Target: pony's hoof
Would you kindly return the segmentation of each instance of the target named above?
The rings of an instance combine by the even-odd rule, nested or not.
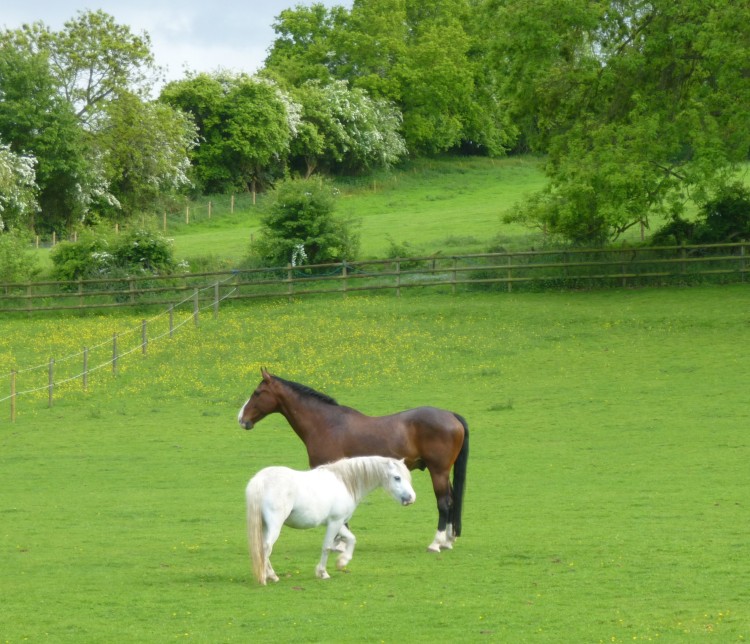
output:
[[[433,543],[427,547],[427,551],[430,552],[434,552],[439,553],[441,549],[439,544]]]
[[[441,544],[440,547],[441,550],[452,550],[453,548],[453,544],[449,542],[447,543]]]
[[[319,571],[316,573],[318,578],[321,579],[329,579],[330,575],[325,570],[323,571]]]

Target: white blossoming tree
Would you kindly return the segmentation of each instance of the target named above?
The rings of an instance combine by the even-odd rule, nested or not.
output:
[[[35,179],[35,169],[36,159],[32,156],[24,156],[15,154],[8,145],[0,143],[0,231],[10,228],[22,227],[26,224],[37,208],[36,195],[37,187]]]

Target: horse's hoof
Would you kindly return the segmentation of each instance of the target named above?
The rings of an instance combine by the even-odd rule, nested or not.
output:
[[[431,543],[427,548],[427,552],[434,552],[439,553],[441,549],[439,545],[435,543]]]
[[[321,571],[317,573],[317,577],[320,579],[329,579],[330,577],[330,575],[325,571]]]

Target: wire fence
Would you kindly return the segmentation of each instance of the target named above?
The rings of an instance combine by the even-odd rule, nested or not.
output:
[[[119,361],[136,352],[146,355],[149,344],[168,338],[172,338],[179,329],[191,321],[199,327],[200,312],[212,308],[215,318],[218,314],[218,305],[220,301],[232,295],[231,289],[218,300],[200,306],[199,295],[201,291],[215,291],[217,282],[207,286],[148,319],[143,319],[140,325],[114,333],[111,337],[60,358],[51,358],[46,362],[12,370],[3,377],[10,380],[10,394],[0,397],[0,403],[10,401],[10,421],[15,423],[17,411],[17,402],[20,397],[47,392],[48,407],[53,407],[55,390],[74,381],[81,381],[83,390],[87,390],[89,377],[96,372],[109,367],[116,376]],[[21,390],[17,389],[18,376],[44,371],[48,374],[46,383]],[[73,368],[73,374],[61,378],[58,376],[60,364],[76,362],[83,365],[79,371]],[[148,332],[161,319],[169,321],[164,330],[154,335]],[[123,349],[123,340],[140,330],[140,336],[128,348]],[[184,309],[186,304],[191,304],[192,310],[180,320],[175,320],[175,315],[180,309]],[[104,348],[108,353],[107,359],[101,358],[95,364],[91,364],[91,357],[101,353]]]

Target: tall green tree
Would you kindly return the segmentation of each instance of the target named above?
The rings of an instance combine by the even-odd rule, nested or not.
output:
[[[706,194],[726,181],[736,163],[747,159],[750,148],[750,69],[746,52],[750,49],[750,4],[719,0],[708,5],[700,0],[687,0],[677,3],[668,0],[601,2],[582,0],[541,0],[532,4],[515,0],[489,0],[487,17],[495,29],[495,67],[503,93],[512,98],[514,114],[532,148],[548,152],[549,189],[535,198],[520,219],[545,227],[575,242],[604,242],[639,224],[647,226],[653,213],[679,217],[689,199],[703,200]]]
[[[40,207],[28,223],[39,232],[64,231],[85,216],[92,202],[100,195],[106,193],[105,181],[88,155],[87,141],[88,135],[83,131],[71,105],[61,96],[48,64],[48,51],[38,44],[45,41],[41,25],[32,25],[22,29],[0,33],[0,137],[16,154],[31,155],[36,159],[35,180],[39,190],[37,199]]]
[[[341,6],[327,7],[319,2],[309,6],[299,5],[292,9],[284,9],[275,20],[273,26],[276,36],[273,45],[265,62],[265,70],[270,76],[293,86],[299,86],[309,81],[318,81],[326,85],[333,77],[333,71],[340,65],[332,38],[343,28],[349,12]]]
[[[222,72],[214,74],[200,74],[170,83],[162,90],[160,100],[193,115],[198,128],[200,145],[192,157],[196,176],[202,188],[208,192],[219,192],[236,189],[254,192],[284,175],[292,137],[296,135],[299,124],[299,106],[272,81],[242,74],[236,75]]]
[[[299,8],[282,13],[275,26],[278,35],[266,63],[268,73],[298,88],[305,82],[305,72],[329,85],[327,78],[348,81],[350,88],[364,90],[373,100],[386,100],[402,113],[402,132],[411,153],[435,153],[462,147],[487,154],[502,154],[512,137],[499,96],[486,72],[485,33],[475,30],[474,0],[355,0],[349,12],[328,13],[321,5],[311,9]]]
[[[100,211],[110,219],[125,220],[142,212],[154,212],[164,198],[177,193],[191,184],[188,174],[190,164],[189,155],[197,143],[196,126],[188,115],[162,102],[145,102],[132,94],[121,92],[116,99],[107,102],[105,113],[100,117],[97,136],[93,138],[93,144],[102,161],[111,193],[117,200],[117,208],[100,203]]]
[[[76,17],[65,22],[63,30],[56,32],[46,32],[40,44],[48,50],[51,70],[65,98],[74,108],[77,117],[84,123],[89,123],[106,110],[106,103],[125,91],[145,99],[150,91],[149,82],[158,76],[159,72],[155,65],[148,33],[134,34],[129,26],[118,24],[112,16],[101,10],[78,12]]]
[[[182,186],[189,148],[194,140],[183,114],[147,102],[148,81],[156,75],[148,35],[135,36],[127,26],[118,25],[112,17],[100,11],[86,11],[66,23],[60,32],[52,32],[41,22],[0,33],[0,136],[16,153],[31,154],[37,159],[36,178],[40,211],[32,225],[40,232],[67,232],[93,216],[126,218],[140,209],[150,209],[167,192]]]

